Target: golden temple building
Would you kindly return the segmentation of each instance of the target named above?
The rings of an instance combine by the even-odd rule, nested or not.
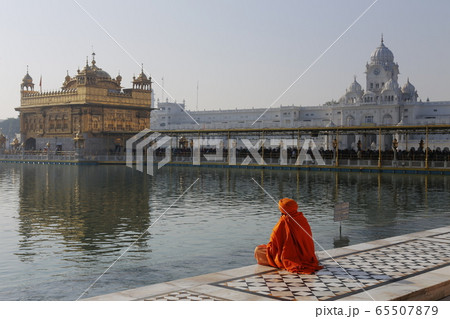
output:
[[[25,150],[72,151],[83,147],[85,154],[100,155],[123,152],[126,140],[142,130],[150,127],[150,115],[152,100],[151,77],[147,77],[142,70],[138,77],[133,77],[132,88],[122,89],[121,84],[122,78],[119,74],[115,79],[96,65],[95,54],[93,52],[91,64],[86,61],[86,66],[73,77],[67,74],[60,90],[48,92],[36,91],[32,78],[27,71],[21,85],[21,105],[15,110],[20,112],[20,121],[22,142]]]

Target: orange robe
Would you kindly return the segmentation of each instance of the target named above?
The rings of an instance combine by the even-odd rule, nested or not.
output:
[[[319,263],[315,253],[314,243],[312,238],[312,234],[310,226],[303,214],[295,210],[287,213],[283,213],[278,222],[273,229],[269,242],[266,246],[267,250],[266,254],[267,260],[270,266],[287,270],[294,273],[310,274],[323,268]]]

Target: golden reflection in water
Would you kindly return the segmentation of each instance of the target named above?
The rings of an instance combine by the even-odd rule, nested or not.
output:
[[[19,233],[21,237],[18,254],[23,261],[27,260],[43,247],[43,242],[51,238],[61,244],[66,245],[66,249],[72,250],[91,250],[96,248],[107,240],[119,238],[121,234],[128,232],[143,233],[150,224],[149,203],[149,190],[148,179],[144,174],[114,166],[95,171],[96,167],[37,165],[22,165],[21,170],[19,197]]]

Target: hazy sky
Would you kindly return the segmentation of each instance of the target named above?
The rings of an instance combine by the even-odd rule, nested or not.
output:
[[[175,0],[123,1],[77,0],[139,64],[144,62],[144,68],[160,85],[164,77],[164,88],[178,101],[185,99],[188,109],[196,110],[197,81],[199,85],[199,109],[267,107],[367,8],[372,4],[374,0],[271,1],[261,0]],[[418,91],[419,99],[450,100],[450,18],[450,0],[379,0],[295,85],[276,105],[319,105],[343,95],[356,74],[359,83],[365,88],[365,65],[374,49],[378,46],[383,32],[385,45],[391,49],[400,68],[399,84],[403,84],[408,76]],[[97,65],[114,77],[121,71],[123,87],[130,87],[133,74],[140,73],[140,66],[126,53],[73,0],[1,1],[0,26],[2,41],[0,56],[0,119],[18,115],[14,108],[20,106],[20,84],[27,66],[37,88],[42,74],[43,90],[56,90],[60,88],[67,71],[74,76],[78,67],[82,68],[93,47],[96,54]],[[161,90],[155,82],[153,86],[156,98],[162,98]]]

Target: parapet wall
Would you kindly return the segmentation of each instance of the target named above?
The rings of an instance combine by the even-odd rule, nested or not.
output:
[[[54,105],[69,104],[101,104],[140,107],[149,108],[151,103],[151,90],[128,89],[120,92],[112,92],[105,88],[91,87],[85,86],[74,89],[55,91],[44,92],[30,91],[22,91],[21,96],[21,107],[28,107]]]

